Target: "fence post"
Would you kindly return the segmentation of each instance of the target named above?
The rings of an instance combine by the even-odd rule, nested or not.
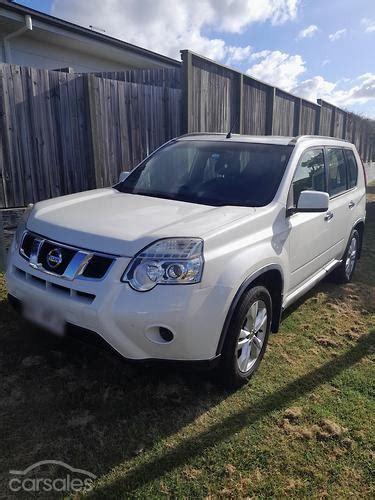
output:
[[[244,131],[243,116],[243,74],[241,73],[237,75],[238,87],[236,105],[236,111],[238,114],[238,132],[242,135]]]
[[[318,101],[318,107],[315,118],[315,124],[314,131],[315,135],[320,135],[320,134],[321,126],[320,128],[321,120],[321,104],[319,104],[319,99]]]
[[[294,116],[293,135],[298,137],[301,133],[302,110],[302,100],[303,99],[299,98],[295,101],[295,111]]]
[[[346,139],[347,126],[347,122],[348,114],[346,111],[344,114],[343,123],[343,127],[342,138],[345,139]]]
[[[182,64],[182,94],[181,131],[183,134],[186,133],[193,132],[192,127],[192,93],[193,89],[192,74],[192,53],[187,50],[181,50]]]
[[[275,95],[276,91],[275,87],[271,87],[268,94],[267,98],[266,113],[266,135],[273,135],[273,129],[274,113],[274,109]]]
[[[0,182],[3,184],[0,187],[0,206],[7,207],[12,203],[14,203],[14,197],[11,191],[12,182],[11,181],[12,169],[13,165],[11,161],[11,155],[9,141],[9,114],[6,102],[7,98],[6,93],[6,89],[7,83],[5,82],[4,65],[0,63],[0,163]]]
[[[103,187],[103,182],[101,172],[100,151],[102,138],[99,136],[98,132],[96,116],[96,99],[93,81],[94,76],[90,74],[84,74],[85,101],[87,113],[87,120],[89,145],[90,153],[89,151],[90,165],[90,178],[89,183],[92,188],[96,188]]]
[[[330,126],[330,135],[333,137],[335,137],[336,121],[336,107],[332,107],[331,125]]]

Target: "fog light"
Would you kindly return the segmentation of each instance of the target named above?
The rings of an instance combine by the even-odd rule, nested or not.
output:
[[[160,327],[159,330],[160,337],[166,342],[169,342],[173,340],[174,336],[172,332],[168,329],[164,327]]]

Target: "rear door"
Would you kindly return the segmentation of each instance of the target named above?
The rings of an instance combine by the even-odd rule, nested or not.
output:
[[[330,196],[329,209],[333,217],[329,222],[329,236],[331,244],[331,255],[332,259],[341,259],[346,248],[350,233],[356,221],[356,207],[359,202],[361,194],[357,188],[358,168],[353,152],[351,150],[338,147],[326,147],[325,151],[327,168],[328,182],[328,191]]]
[[[348,203],[350,224],[350,228],[347,228],[347,241],[349,238],[348,230],[350,231],[356,225],[359,220],[363,220],[365,212],[366,196],[366,191],[364,182],[362,165],[358,163],[357,159],[352,149],[345,149],[344,151],[346,159],[348,176]]]
[[[343,148],[337,147],[325,147],[325,156],[327,168],[328,192],[330,197],[329,204],[329,212],[331,217],[328,222],[329,230],[328,235],[331,249],[330,254],[332,259],[337,259],[341,257],[345,249],[346,243],[349,236],[346,229],[349,225],[348,216],[349,216],[348,180],[346,161]]]
[[[291,268],[290,291],[291,292],[325,266],[330,260],[330,243],[328,235],[327,213],[295,213],[289,217],[290,226],[289,245],[290,264]],[[291,203],[295,208],[301,191],[306,190],[326,191],[326,176],[324,156],[324,148],[310,148],[302,154],[297,166],[292,183],[290,195],[294,198]]]

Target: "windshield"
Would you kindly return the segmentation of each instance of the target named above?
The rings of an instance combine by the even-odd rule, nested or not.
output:
[[[122,183],[114,187],[122,192],[216,206],[230,205],[251,206],[263,206],[271,202],[275,195],[282,178],[293,147],[284,145],[263,144],[217,141],[187,141],[176,141],[159,150],[130,174]]]

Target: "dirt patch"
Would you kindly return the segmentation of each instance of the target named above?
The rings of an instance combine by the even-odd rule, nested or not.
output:
[[[325,347],[338,347],[339,345],[339,343],[335,340],[331,338],[327,337],[317,337],[316,340],[317,343]]]
[[[347,430],[346,428],[341,426],[335,422],[329,419],[322,419],[319,424],[315,424],[298,429],[295,431],[300,438],[307,439],[312,439],[314,438],[319,440],[334,439],[340,439]]]
[[[290,422],[295,422],[299,420],[302,416],[303,410],[302,412],[302,408],[298,407],[293,407],[286,409],[284,413],[284,418]]]
[[[198,478],[201,475],[202,471],[198,469],[193,467],[187,466],[183,471],[183,473],[184,477],[188,480],[194,480]]]

